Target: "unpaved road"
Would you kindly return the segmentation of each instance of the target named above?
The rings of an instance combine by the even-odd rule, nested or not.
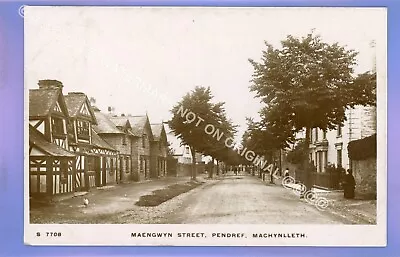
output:
[[[195,190],[182,199],[179,210],[171,214],[165,216],[159,223],[188,224],[188,223],[201,224],[343,224],[347,222],[341,218],[332,215],[327,211],[318,210],[315,206],[299,199],[294,193],[280,185],[270,185],[265,183],[254,177],[248,176],[228,176],[216,183],[204,186],[201,190]]]
[[[87,195],[91,202],[87,208],[82,207],[82,197],[68,199],[49,206],[39,206],[31,209],[31,223],[54,223],[85,224],[89,223],[114,224],[205,224],[352,224],[348,220],[337,215],[332,215],[330,211],[320,211],[313,205],[301,199],[290,190],[284,188],[280,185],[270,185],[255,177],[246,175],[244,176],[228,176],[217,179],[209,180],[204,184],[188,192],[173,198],[155,207],[142,207],[134,205],[140,196],[148,194],[154,190],[162,188],[172,184],[188,182],[188,178],[169,178],[158,181],[152,181],[148,183],[119,185],[109,190],[95,190]]]

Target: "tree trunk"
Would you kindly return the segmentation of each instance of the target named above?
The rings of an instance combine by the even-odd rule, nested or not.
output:
[[[214,158],[212,158],[211,163],[211,165],[209,173],[209,178],[213,178],[214,168]]]
[[[282,176],[282,149],[279,149],[279,175]]]
[[[192,174],[191,178],[192,180],[196,180],[197,178],[196,162],[196,156],[194,148],[191,147],[192,161]]]
[[[304,161],[304,168],[303,175],[304,177],[302,183],[303,183],[305,187],[303,193],[302,195],[301,193],[301,198],[302,196],[303,198],[305,193],[310,191],[312,187],[311,176],[311,168],[309,159],[309,155],[307,155]],[[310,133],[311,129],[307,127],[306,130],[306,148],[307,152],[308,152],[310,141]]]
[[[221,175],[219,173],[219,160],[215,160],[217,161],[216,170],[217,176]]]

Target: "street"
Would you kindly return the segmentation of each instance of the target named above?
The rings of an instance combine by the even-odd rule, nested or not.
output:
[[[180,206],[179,211],[165,217],[164,221],[167,223],[204,224],[340,224],[344,222],[326,212],[318,210],[315,206],[300,200],[291,190],[283,188],[281,185],[271,185],[264,183],[260,180],[250,176],[228,176],[216,183],[205,187],[201,190],[196,190],[183,199]]]
[[[229,175],[214,179],[207,180],[196,188],[171,199],[155,207],[143,207],[134,205],[142,195],[148,195],[153,191],[166,186],[179,183],[186,183],[190,178],[168,178],[144,183],[119,185],[113,188],[89,192],[86,196],[90,201],[89,206],[84,207],[82,203],[83,196],[66,199],[48,206],[37,206],[31,207],[31,223],[72,223],[133,224],[242,224],[352,224],[349,220],[324,210],[319,210],[313,205],[302,200],[290,190],[283,187],[279,184],[268,184],[255,177],[247,175],[237,176]]]

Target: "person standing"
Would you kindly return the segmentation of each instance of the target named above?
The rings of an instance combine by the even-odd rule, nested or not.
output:
[[[287,167],[284,172],[284,177],[289,177],[290,173],[289,174],[289,170]]]
[[[353,199],[355,195],[355,180],[351,169],[348,169],[344,179],[344,198],[349,199]]]

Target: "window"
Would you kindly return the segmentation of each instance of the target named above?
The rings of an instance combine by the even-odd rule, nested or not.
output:
[[[141,156],[140,161],[140,172],[143,173],[144,172],[144,168],[143,165],[144,167],[143,159]]]
[[[125,134],[122,138],[122,144],[125,145],[127,144],[127,137]]]
[[[318,141],[318,128],[315,128],[315,141]]]
[[[142,138],[142,147],[145,148],[146,146],[146,137],[147,137],[145,133]]]
[[[186,154],[190,154],[190,148],[187,146],[186,145],[185,152]]]
[[[64,135],[64,126],[63,119],[59,118],[52,117],[52,130],[53,134],[60,135]]]
[[[162,145],[160,141],[158,145],[160,151],[161,151]]]
[[[68,138],[69,140],[73,141],[75,137],[74,134],[74,129],[73,124],[71,121],[70,124],[69,122],[67,126]]]
[[[326,131],[324,129],[323,134],[323,139],[326,139]]]
[[[77,121],[77,132],[78,138],[83,139],[89,139],[89,129],[90,127],[89,122],[85,121]]]
[[[337,150],[337,167],[342,167],[342,150],[340,149],[341,150]]]
[[[125,162],[126,168],[125,166],[125,171],[126,173],[130,173],[130,161],[129,157],[126,157]]]
[[[89,156],[86,158],[87,162],[87,170],[90,171],[95,171],[95,157],[91,156]]]
[[[318,172],[325,172],[326,162],[327,155],[327,151],[321,151],[317,152],[318,154]]]
[[[342,127],[343,126],[339,125],[337,127],[337,137],[341,137],[342,135]]]

